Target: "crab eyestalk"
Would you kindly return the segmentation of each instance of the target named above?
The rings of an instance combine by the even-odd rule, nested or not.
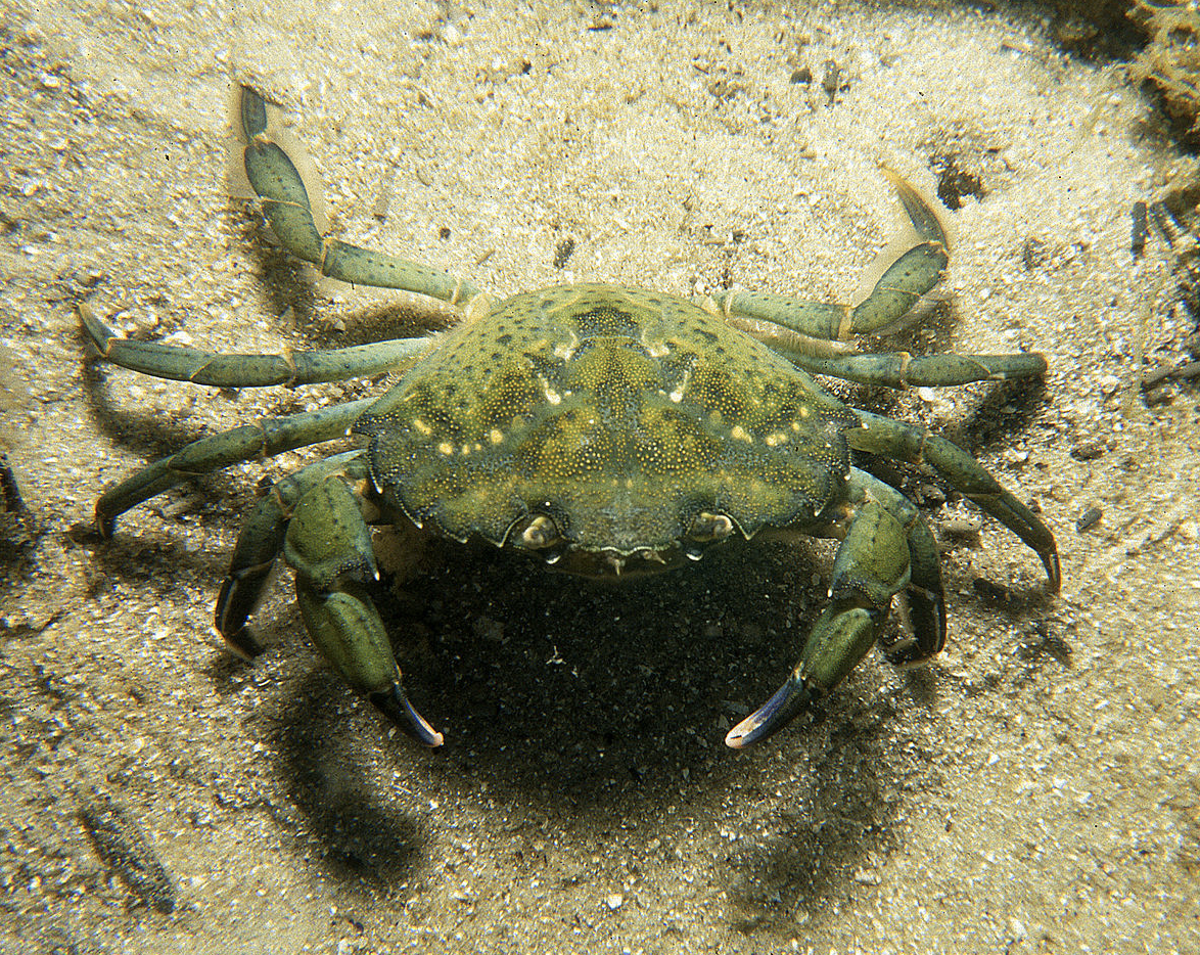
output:
[[[562,535],[554,519],[544,514],[536,514],[527,519],[527,523],[516,540],[517,546],[539,553],[547,564],[554,564],[561,560],[568,546],[568,542]]]
[[[691,539],[700,542],[713,542],[725,540],[731,535],[734,529],[734,524],[730,517],[724,514],[716,514],[706,511],[699,514],[693,521],[688,534]]]
[[[683,553],[689,560],[696,561],[701,560],[705,548],[711,544],[726,540],[732,535],[735,525],[728,515],[705,511],[696,515],[692,520],[682,545]]]
[[[520,538],[521,546],[534,550],[544,550],[560,543],[562,539],[553,520],[545,515],[537,515],[529,523],[522,532]]]

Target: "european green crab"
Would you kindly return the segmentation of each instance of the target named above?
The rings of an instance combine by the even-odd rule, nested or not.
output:
[[[700,558],[706,548],[736,536],[811,535],[838,538],[828,602],[804,644],[799,663],[774,696],[727,733],[726,744],[742,748],[774,732],[838,684],[874,644],[896,596],[907,604],[911,635],[888,648],[889,659],[900,665],[927,661],[945,644],[945,607],[937,547],[917,508],[896,490],[851,464],[851,449],[931,464],[947,481],[1014,532],[1039,555],[1055,592],[1061,577],[1054,537],[1040,519],[957,446],[918,427],[845,406],[814,382],[811,373],[892,386],[957,384],[1040,374],[1047,366],[1040,354],[914,357],[904,353],[815,357],[789,346],[801,338],[836,340],[887,329],[937,284],[947,264],[947,234],[929,202],[897,175],[888,173],[917,237],[857,307],[804,302],[764,293],[727,291],[700,305],[672,295],[602,284],[559,286],[496,302],[462,279],[324,235],[315,223],[296,148],[281,146],[277,112],[258,93],[242,88],[234,115],[246,173],[277,238],[289,252],[341,281],[417,292],[462,307],[464,322],[440,337],[394,340],[332,351],[260,355],[225,355],[119,338],[81,304],[82,325],[104,359],[148,375],[223,387],[294,386],[408,368],[398,383],[379,396],[249,425],[194,442],[103,493],[96,506],[97,527],[107,537],[122,512],[199,473],[354,434],[365,446],[309,464],[269,489],[242,528],[215,609],[215,626],[233,650],[249,658],[261,650],[247,626],[279,556],[294,569],[299,607],[314,642],[350,685],[417,741],[436,748],[444,739],[411,705],[367,581],[378,576],[369,524],[407,522],[459,541],[475,538],[533,554],[562,569],[592,575],[661,569]],[[750,320],[797,332],[774,349],[729,323]]]

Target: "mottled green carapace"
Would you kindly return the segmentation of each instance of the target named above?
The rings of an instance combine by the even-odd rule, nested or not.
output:
[[[697,534],[700,515],[723,513],[748,537],[764,526],[812,526],[840,496],[850,466],[843,431],[859,422],[791,363],[693,303],[671,296],[600,284],[559,287],[516,296],[454,332],[356,423],[355,431],[370,436],[370,473],[386,499],[413,519],[463,541],[476,533],[498,544],[533,514],[552,516],[562,537],[576,548],[625,555],[670,551]]]

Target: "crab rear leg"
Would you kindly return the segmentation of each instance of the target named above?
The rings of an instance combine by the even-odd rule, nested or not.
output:
[[[289,519],[283,547],[284,558],[295,570],[298,602],[309,633],[317,647],[356,692],[364,695],[400,729],[420,743],[433,748],[442,745],[443,737],[410,704],[382,620],[366,590],[365,580],[378,577],[369,531],[357,499],[339,473],[321,477],[299,500]]]
[[[85,331],[102,357],[122,367],[160,378],[188,381],[198,384],[232,388],[280,385],[294,386],[318,382],[344,380],[393,370],[423,353],[432,343],[427,338],[396,339],[328,351],[292,352],[277,355],[249,354],[226,355],[154,342],[141,342],[118,338],[113,330],[97,318],[87,306],[81,303],[76,308]]]
[[[1045,359],[1041,354],[1025,353],[998,355],[943,355],[913,356],[906,352],[878,353],[830,357],[809,355],[795,348],[769,341],[772,348],[806,371],[861,383],[895,388],[960,385],[978,381],[1011,379],[1036,376],[1044,373],[1048,367]]]
[[[846,430],[846,438],[852,448],[914,463],[928,462],[953,486],[1011,530],[1039,555],[1047,573],[1050,592],[1057,593],[1061,584],[1060,565],[1054,536],[1037,515],[1008,491],[970,455],[946,439],[931,434],[927,429],[855,409],[863,424],[863,428]]]
[[[882,171],[896,189],[902,205],[919,241],[888,268],[867,297],[857,306],[810,302],[769,293],[749,291],[726,291],[713,297],[717,307],[727,317],[743,317],[768,321],[816,339],[839,341],[884,330],[898,321],[925,295],[932,290],[941,278],[948,262],[948,236],[936,212],[908,182],[884,167]]]
[[[316,224],[308,191],[296,165],[301,156],[291,157],[273,135],[277,122],[276,110],[254,91],[242,86],[236,103],[235,132],[243,146],[243,163],[251,186],[261,199],[264,212],[278,239],[293,255],[318,267],[322,274],[344,281],[374,287],[397,288],[429,296],[453,304],[472,298],[481,293],[479,289],[451,275],[395,256],[358,247],[324,235]]]
[[[944,643],[945,619],[941,581],[933,539],[913,505],[896,492],[860,470],[852,469],[849,494],[855,512],[835,558],[830,589],[831,603],[821,615],[805,643],[800,661],[784,685],[761,707],[733,728],[726,736],[726,745],[742,749],[771,735],[833,689],[857,664],[875,642],[896,593],[905,592],[910,604],[916,649],[904,647],[897,662],[917,663],[937,652]]]

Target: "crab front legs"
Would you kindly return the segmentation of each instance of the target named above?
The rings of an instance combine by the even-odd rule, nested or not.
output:
[[[1047,574],[1050,593],[1057,593],[1061,585],[1061,573],[1055,538],[1038,516],[1006,489],[974,458],[948,440],[930,433],[927,429],[856,409],[863,427],[848,430],[845,437],[852,448],[917,464],[924,462],[931,464],[949,483],[1011,530],[1040,557]]]
[[[378,577],[371,541],[361,504],[346,482],[365,480],[368,471],[360,450],[321,461],[282,481],[261,501],[240,535],[215,611],[216,626],[231,647],[251,657],[260,649],[244,625],[266,587],[279,552],[295,571],[298,602],[309,633],[315,645],[355,691],[365,696],[408,736],[429,747],[441,746],[444,738],[416,710],[407,698],[382,620],[366,590],[365,581]]]
[[[858,469],[852,469],[847,495],[854,512],[835,559],[830,586],[831,603],[820,616],[805,644],[799,663],[779,690],[761,707],[728,732],[725,743],[732,748],[744,748],[773,734],[834,688],[854,668],[875,642],[895,596],[904,591],[910,611],[914,639],[890,653],[894,663],[918,664],[939,651],[944,644],[945,614],[939,563],[934,539],[914,506],[893,489]]]

